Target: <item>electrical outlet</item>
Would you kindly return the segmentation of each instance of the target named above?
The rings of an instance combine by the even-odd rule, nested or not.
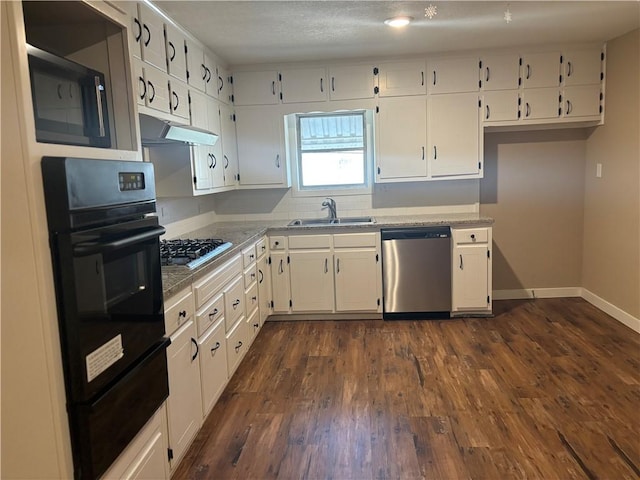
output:
[[[596,178],[602,178],[602,165],[601,163],[597,163],[596,166]]]

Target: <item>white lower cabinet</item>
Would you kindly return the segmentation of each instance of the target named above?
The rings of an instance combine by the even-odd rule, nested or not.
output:
[[[169,478],[169,469],[167,453],[168,444],[167,435],[167,425],[166,408],[164,404],[147,423],[101,478],[105,480],[113,480],[162,479]]]
[[[486,314],[491,312],[492,266],[491,254],[492,234],[492,229],[488,227],[480,227],[478,228],[452,228],[452,305],[452,313],[466,314],[471,313]]]
[[[291,298],[290,291],[290,282],[288,256],[287,251],[272,251],[271,255],[271,266],[272,302],[272,307],[273,313],[288,313],[290,308],[290,302]]]
[[[257,242],[256,248],[258,257],[257,262],[258,288],[259,310],[259,317],[260,325],[262,326],[267,317],[272,313],[272,295],[271,278],[270,257],[268,254],[268,239],[264,237]]]
[[[202,390],[202,397],[203,415],[206,417],[213,407],[223,391],[228,379],[227,362],[227,348],[225,336],[224,319],[220,318],[216,324],[210,328],[202,338],[198,342],[200,353],[200,366]]]
[[[167,350],[168,373],[169,379],[168,417],[170,460],[172,470],[176,467],[202,424],[202,405],[199,354],[199,347],[197,341],[196,323],[190,318],[184,325],[171,335],[171,343]]]
[[[292,313],[305,312],[333,312],[334,302],[333,263],[330,249],[325,250],[293,250],[289,251],[290,261],[291,301],[291,309]]]
[[[379,293],[381,274],[379,267],[379,255],[376,249],[369,248],[357,249],[336,249],[334,254],[335,262],[335,300],[337,312],[364,311],[377,311],[381,303]]]

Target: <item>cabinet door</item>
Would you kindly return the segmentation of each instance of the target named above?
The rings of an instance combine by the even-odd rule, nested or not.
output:
[[[321,251],[289,251],[290,267],[292,312],[325,311],[333,311],[334,298],[333,277],[333,264],[330,249]]]
[[[183,82],[187,83],[187,73],[185,47],[185,38],[179,30],[170,24],[165,24],[166,38],[167,66],[167,72],[173,77]]]
[[[213,169],[213,158],[208,146],[200,145],[195,145],[190,147],[193,167],[193,184],[194,191],[203,193],[213,188],[212,167]]]
[[[203,417],[206,417],[213,407],[225,387],[228,378],[227,361],[227,347],[225,335],[224,320],[222,319],[218,323],[209,330],[198,343],[200,350],[200,364],[202,392]]]
[[[484,91],[481,112],[483,122],[486,123],[508,121],[517,121],[519,109],[518,106],[518,90],[498,90],[496,91]]]
[[[377,311],[380,296],[378,290],[380,277],[377,262],[377,253],[375,249],[354,249],[350,250],[335,250],[335,287],[336,311],[342,312],[347,311]]]
[[[222,147],[222,142],[217,141],[215,145],[208,148],[212,157],[211,176],[212,174],[212,187],[215,188],[224,187],[225,185],[224,169],[225,163]]]
[[[269,255],[263,255],[258,261],[258,295],[259,301],[260,323],[262,325],[266,319],[271,313],[271,302],[272,296],[271,279],[269,261]]]
[[[241,318],[226,336],[227,348],[227,366],[229,379],[231,377],[237,368],[240,362],[246,353],[249,346],[250,333],[244,317]]]
[[[190,119],[188,87],[186,85],[176,80],[172,80],[169,82],[170,94],[170,103],[171,113],[175,116],[185,120],[189,123]]]
[[[377,181],[399,178],[425,178],[427,174],[427,165],[425,148],[426,126],[426,102],[425,98],[403,97],[379,99],[378,117],[376,124],[376,136],[378,145],[377,154],[378,169],[377,174]]]
[[[140,40],[141,44],[142,60],[146,63],[154,66],[165,73],[167,68],[164,33],[164,24],[162,18],[151,9],[143,3],[138,3],[139,13],[139,18],[142,30],[142,35]]]
[[[425,81],[425,62],[419,61],[414,61],[387,63],[380,64],[378,68],[378,75],[379,97],[414,95],[426,94]]]
[[[271,255],[271,274],[273,310],[274,313],[288,313],[290,308],[290,303],[291,297],[290,293],[289,270],[288,255],[284,252],[273,252]]]
[[[205,93],[210,96],[214,98],[218,98],[219,83],[218,80],[217,67],[212,57],[206,53],[204,53],[204,64],[206,73],[205,84]]]
[[[562,102],[563,118],[582,117],[599,117],[600,113],[600,95],[601,91],[599,83],[595,85],[589,85],[566,87],[563,92]]]
[[[473,245],[458,245],[454,247],[452,283],[452,310],[488,310],[490,305],[488,287],[488,270],[489,261],[487,253],[487,244],[477,244]]]
[[[169,84],[165,73],[162,72],[149,65],[145,65],[143,68],[146,85],[145,103],[147,107],[166,113],[170,113],[170,107]]]
[[[600,48],[592,49],[570,50],[563,53],[563,65],[564,85],[567,86],[599,84],[601,80],[602,64],[602,52]]]
[[[547,52],[543,53],[535,53],[523,55],[522,60],[521,72],[522,86],[526,88],[557,87],[560,82],[560,52]]]
[[[262,185],[288,187],[289,183],[283,149],[284,142],[283,137],[284,119],[279,110],[272,107],[256,106],[252,107],[236,107],[236,130],[237,138],[240,185]]]
[[[331,100],[343,100],[373,98],[376,78],[374,74],[374,67],[369,65],[346,65],[344,66],[335,66],[329,68],[329,91]]]
[[[187,81],[190,86],[202,92],[205,92],[205,83],[208,73],[204,64],[204,49],[198,44],[186,38],[186,57],[187,77]]]
[[[125,9],[129,17],[128,43],[130,51],[133,57],[141,59],[141,47],[140,47],[142,35],[142,25],[139,18],[138,6],[137,2],[131,1],[128,1],[119,3],[119,6]]]
[[[427,129],[428,147],[431,176],[441,176],[478,174],[480,158],[479,141],[480,133],[478,107],[478,95],[473,93],[457,94],[431,96],[429,99]]]
[[[556,88],[539,88],[537,89],[531,89],[523,90],[521,96],[521,117],[525,120],[554,119],[559,117],[560,101],[560,91]]]
[[[169,443],[173,453],[171,464],[172,469],[177,465],[200,427],[202,420],[202,405],[199,361],[198,357],[199,351],[196,339],[196,325],[191,319],[171,336],[171,343],[167,349],[167,355],[169,386],[168,411]]]
[[[190,122],[192,126],[206,130],[209,130],[209,123],[208,102],[205,95],[192,89],[189,90]]]
[[[225,104],[229,104],[231,100],[232,92],[232,80],[229,71],[223,67],[219,65],[217,66],[218,82],[218,99]]]
[[[235,72],[233,75],[233,94],[235,106],[254,105],[273,105],[279,103],[279,84],[277,71],[267,71],[257,72]]]
[[[217,141],[222,143],[222,147],[224,175],[224,186],[233,186],[237,184],[238,170],[238,158],[236,137],[235,114],[231,106],[221,104],[220,109],[221,133],[221,139]]]
[[[480,85],[483,90],[500,90],[517,89],[519,86],[519,56],[516,54],[502,54],[500,55],[487,55],[482,57],[480,63]]]
[[[147,84],[144,75],[143,64],[140,60],[134,59],[132,63],[132,68],[135,82],[137,86],[136,98],[138,105],[142,106],[146,106]]]
[[[284,70],[280,72],[281,90],[281,98],[283,103],[289,103],[312,102],[325,101],[327,97],[327,89],[326,70],[323,68],[310,68],[306,69],[300,69]]]
[[[474,57],[468,58],[448,58],[432,60],[428,62],[428,93],[433,94],[472,92],[478,91],[478,58]]]

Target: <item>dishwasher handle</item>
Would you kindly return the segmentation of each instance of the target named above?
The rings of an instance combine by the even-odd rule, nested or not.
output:
[[[444,227],[429,227],[407,228],[403,228],[381,229],[381,239],[383,240],[414,239],[426,239],[449,238],[451,237],[451,231],[449,226]]]

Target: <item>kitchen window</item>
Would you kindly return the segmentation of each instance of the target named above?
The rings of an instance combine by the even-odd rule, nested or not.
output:
[[[322,113],[310,113],[289,115],[287,119],[288,128],[289,152],[294,175],[294,194],[301,196],[345,195],[370,193],[371,187],[370,173],[372,162],[372,111],[357,111]]]

